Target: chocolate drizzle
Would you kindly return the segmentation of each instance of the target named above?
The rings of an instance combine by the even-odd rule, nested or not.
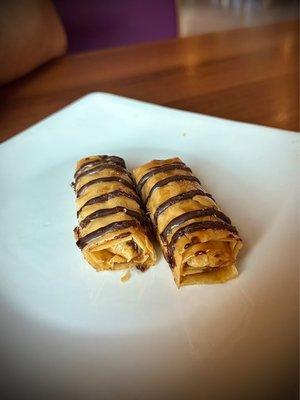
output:
[[[79,175],[81,171],[87,168],[96,164],[111,163],[119,165],[124,168],[127,168],[123,159],[117,156],[111,156],[105,155],[101,156],[99,155],[97,159],[90,161],[88,160],[92,158],[93,157],[87,157],[86,159],[87,161],[80,166],[76,172],[74,176],[75,180],[78,175]]]
[[[128,215],[142,223],[144,222],[144,220],[143,216],[139,212],[131,210],[121,206],[117,206],[117,207],[97,210],[89,215],[80,222],[80,227],[83,228],[87,226],[91,221],[96,219],[110,215],[116,214],[122,212]]]
[[[122,184],[132,190],[135,191],[135,187],[134,187],[133,183],[130,182],[122,178],[118,177],[102,177],[90,181],[83,185],[77,192],[76,197],[78,198],[86,189],[92,185],[104,182],[118,182]]]
[[[114,237],[116,238],[113,239],[121,239],[127,237],[131,235],[131,232],[125,232],[123,233],[122,233]]]
[[[135,241],[133,240],[131,240],[127,242],[127,246],[128,245],[133,249],[134,253],[135,251],[138,255],[139,251],[139,247]]]
[[[126,220],[122,221],[114,222],[98,229],[84,236],[77,240],[76,244],[81,250],[93,240],[113,231],[117,231],[121,229],[125,229],[131,227],[136,227],[141,226],[139,222],[135,220]]]
[[[183,163],[177,163],[179,162],[155,167],[148,172],[144,175],[142,177],[139,181],[137,185],[137,188],[139,192],[140,192],[145,184],[148,180],[150,178],[159,173],[175,170],[184,170],[190,172],[192,172],[190,168],[188,167]]]
[[[154,191],[170,183],[178,181],[186,181],[195,182],[199,184],[200,184],[200,181],[196,177],[188,175],[174,175],[176,176],[171,176],[161,180],[154,184],[149,192],[149,193],[145,201],[146,206],[148,202]]]
[[[141,264],[137,264],[139,265],[136,265],[136,268],[142,272],[144,272],[149,268],[146,266]]]
[[[156,210],[153,217],[153,224],[155,229],[157,229],[157,221],[160,214],[164,212],[167,208],[183,200],[191,199],[195,196],[205,196],[210,198],[213,199],[211,195],[207,193],[200,189],[196,189],[198,190],[193,190],[183,193],[177,195],[170,198],[161,204]]]
[[[183,236],[196,231],[212,229],[213,230],[224,230],[229,231],[236,235],[239,235],[235,227],[224,222],[218,221],[203,221],[201,222],[195,222],[181,228],[175,232],[167,248],[168,256],[168,260],[172,269],[174,266],[174,261],[173,256],[175,247],[175,243]]]
[[[185,222],[192,219],[200,217],[211,216],[216,217],[222,220],[228,224],[232,224],[230,220],[225,214],[213,207],[208,207],[210,208],[206,208],[198,210],[191,211],[184,213],[173,219],[169,222],[160,235],[163,242],[165,242],[167,238],[167,236],[172,230],[180,225]]]
[[[133,200],[140,204],[140,200],[137,195],[125,192],[126,191],[118,190],[114,190],[114,191],[95,197],[90,199],[85,203],[83,205],[77,212],[77,217],[78,217],[83,208],[86,206],[105,202],[113,198],[118,197],[125,197]]]
[[[131,178],[131,177],[128,172],[125,168],[117,164],[107,163],[102,163],[98,165],[97,164],[94,168],[88,169],[86,169],[78,174],[77,175],[75,179],[75,185],[77,184],[78,180],[84,176],[89,175],[91,175],[106,169],[114,170],[125,174]]]

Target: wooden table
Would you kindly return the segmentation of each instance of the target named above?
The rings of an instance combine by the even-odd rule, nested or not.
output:
[[[87,93],[95,91],[105,91],[146,101],[220,117],[266,125],[291,130],[298,130],[298,71],[297,67],[298,49],[298,22],[292,21],[261,27],[255,27],[215,33],[154,43],[116,48],[67,56],[43,66],[29,75],[5,87],[0,90],[0,136],[1,142]]]

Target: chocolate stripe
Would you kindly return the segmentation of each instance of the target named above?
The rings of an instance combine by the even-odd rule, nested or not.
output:
[[[124,220],[126,221],[122,221],[114,222],[98,229],[86,235],[79,239],[76,243],[79,248],[82,249],[91,241],[112,231],[116,231],[121,229],[125,229],[131,227],[137,227],[141,225],[135,220]]]
[[[92,185],[104,182],[118,182],[132,190],[135,191],[135,188],[133,184],[122,178],[116,177],[102,177],[90,181],[83,185],[77,192],[76,197],[78,198],[86,189]]]
[[[166,164],[161,166],[155,167],[148,172],[144,175],[142,177],[139,181],[137,185],[137,188],[139,192],[141,191],[143,186],[144,186],[148,179],[157,174],[160,173],[168,171],[177,170],[184,170],[190,172],[192,172],[190,168],[188,167],[183,163],[174,163],[172,164]]]
[[[162,181],[159,181],[155,184],[152,187],[145,201],[146,206],[148,202],[154,191],[170,183],[178,181],[186,181],[195,182],[199,184],[200,184],[200,181],[196,177],[188,175],[174,175],[176,176],[171,176],[161,180]]]
[[[155,229],[157,229],[157,221],[160,214],[164,212],[167,208],[183,200],[191,199],[196,195],[209,197],[209,198],[213,199],[211,195],[207,193],[200,189],[196,189],[198,190],[193,190],[173,196],[161,204],[156,210],[153,217],[153,224]]]
[[[99,155],[97,159],[92,161],[88,161],[82,164],[79,169],[75,172],[74,178],[76,178],[80,172],[82,170],[86,167],[91,166],[95,164],[106,163],[108,162],[120,165],[122,167],[126,168],[125,161],[121,158],[117,156],[112,156],[102,155],[104,156]],[[87,160],[93,157],[87,157],[86,160]]]
[[[140,204],[140,200],[138,196],[134,194],[128,193],[124,191],[120,190],[114,190],[114,191],[95,197],[90,199],[85,203],[83,205],[77,212],[77,217],[78,217],[83,208],[86,206],[105,202],[113,198],[118,197],[125,197],[133,200]]]
[[[167,235],[175,228],[187,221],[195,218],[209,216],[213,216],[218,218],[222,220],[227,224],[231,224],[231,220],[223,213],[215,208],[211,207],[209,208],[208,208],[197,210],[192,211],[184,213],[173,219],[169,222],[160,235],[163,241],[165,242],[167,238]]]
[[[139,212],[132,210],[126,208],[121,206],[116,206],[118,207],[111,208],[101,209],[94,212],[89,215],[80,222],[80,227],[83,228],[87,226],[91,221],[99,218],[118,213],[123,212],[132,217],[136,219],[142,223],[144,222],[144,218],[143,217]]]
[[[212,229],[213,230],[226,230],[231,232],[234,234],[239,235],[235,227],[224,222],[218,221],[203,221],[201,222],[195,222],[181,228],[175,232],[168,246],[168,259],[172,269],[173,265],[173,256],[176,242],[183,236],[196,231]]]
[[[83,171],[87,169],[96,165],[102,164],[101,160],[97,159],[97,160],[92,161],[82,164],[82,166],[75,172],[74,176],[75,180],[79,174]]]
[[[91,175],[95,173],[100,172],[106,169],[114,170],[119,172],[124,173],[131,179],[131,177],[128,171],[123,167],[117,164],[106,163],[102,163],[93,168],[85,170],[78,174],[75,179],[75,185],[77,184],[78,180],[82,177],[87,175]]]

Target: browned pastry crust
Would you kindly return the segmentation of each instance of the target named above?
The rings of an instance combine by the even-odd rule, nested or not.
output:
[[[81,250],[85,259],[97,270],[111,270],[128,269],[134,267],[144,271],[155,263],[156,255],[150,239],[147,224],[133,180],[126,168],[124,160],[119,157],[102,155],[104,156],[91,156],[78,161],[74,178],[73,186],[75,191],[78,225],[74,230],[77,245]]]
[[[151,220],[164,255],[170,266],[177,286],[202,283],[217,283],[224,282],[237,276],[237,270],[235,264],[237,255],[242,245],[237,229],[231,225],[230,219],[220,210],[212,196],[204,190],[199,181],[192,173],[191,169],[178,158],[163,160],[154,160],[134,170],[133,174],[136,184]]]

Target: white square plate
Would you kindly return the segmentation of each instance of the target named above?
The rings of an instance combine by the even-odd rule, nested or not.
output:
[[[0,281],[2,388],[7,398],[56,399],[255,399],[290,399],[296,396],[297,368],[297,156],[298,136],[294,133],[253,125],[238,123],[171,109],[106,94],[97,93],[88,95],[4,143],[0,147],[0,185],[1,191],[0,224],[0,246],[1,256]],[[245,243],[239,262],[240,277],[223,285],[176,287],[166,262],[161,258],[157,265],[144,274],[136,272],[126,284],[120,282],[121,273],[98,273],[86,264],[75,245],[72,229],[76,224],[74,194],[70,187],[76,160],[89,154],[112,154],[124,157],[129,169],[154,158],[179,156],[189,165],[237,226]]]

